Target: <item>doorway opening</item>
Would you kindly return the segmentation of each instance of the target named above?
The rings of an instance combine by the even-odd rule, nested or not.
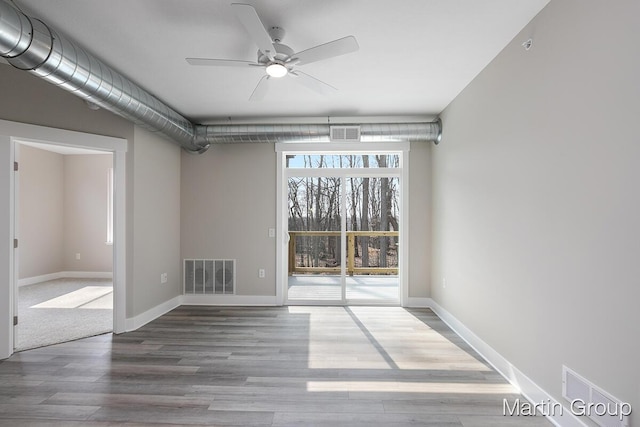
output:
[[[113,154],[108,152],[16,140],[15,157],[19,166],[15,179],[15,213],[17,234],[20,238],[15,252],[17,281],[16,306],[15,350],[20,351],[78,339],[113,331]]]
[[[19,218],[17,212],[16,188],[19,183],[19,164],[16,166],[16,150],[22,142],[30,142],[57,145],[65,147],[85,148],[111,154],[113,163],[113,242],[110,248],[112,252],[113,307],[112,328],[114,333],[121,333],[126,331],[126,258],[126,155],[128,144],[126,139],[98,135],[1,120],[0,122],[0,198],[4,202],[0,204],[0,241],[14,243],[0,248],[0,319],[0,360],[9,357],[16,348],[16,330],[19,323],[18,291],[19,251]]]
[[[408,174],[405,157],[408,152],[408,144],[391,143],[359,148],[330,144],[336,150],[309,150],[308,146],[297,150],[286,150],[291,144],[282,144],[279,148],[282,156],[279,167],[283,181],[279,184],[281,212],[279,216],[283,234],[278,265],[281,269],[278,279],[284,304],[353,305],[401,305],[406,295],[406,258],[407,237],[405,228],[406,220],[406,199],[402,193]]]

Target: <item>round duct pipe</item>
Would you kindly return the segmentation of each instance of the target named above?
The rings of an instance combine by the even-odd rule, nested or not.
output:
[[[210,144],[249,142],[263,143],[288,142],[331,142],[331,125],[327,124],[256,124],[254,125],[219,125],[199,126],[197,138]],[[442,128],[440,119],[433,122],[407,123],[372,123],[345,125],[339,126],[355,126],[359,128],[359,141],[366,142],[406,141],[413,142],[440,142]]]
[[[0,55],[16,68],[28,71],[86,100],[121,116],[153,132],[160,132],[187,149],[200,150],[204,147],[195,142],[195,126],[190,121],[65,37],[60,34],[43,22],[27,16],[4,1],[0,1]]]

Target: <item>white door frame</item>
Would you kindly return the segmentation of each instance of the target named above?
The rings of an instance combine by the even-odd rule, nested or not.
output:
[[[113,257],[114,311],[113,329],[115,333],[125,332],[126,314],[126,212],[125,202],[126,198],[126,154],[128,143],[126,139],[97,135],[0,120],[0,243],[0,280],[0,360],[9,357],[14,351],[14,330],[13,321],[17,282],[16,260],[12,243],[17,236],[15,212],[15,175],[13,171],[16,143],[22,141],[92,149],[113,153],[114,183],[114,234]]]
[[[287,271],[288,231],[287,209],[288,195],[288,172],[285,159],[287,155],[308,154],[400,154],[400,170],[401,190],[400,195],[401,219],[399,227],[400,249],[401,256],[399,260],[400,266],[399,276],[400,288],[400,305],[404,307],[408,302],[408,262],[409,234],[408,230],[409,218],[409,202],[408,198],[409,178],[409,160],[410,142],[380,142],[376,143],[275,143],[275,149],[277,156],[277,197],[276,220],[276,301],[279,306],[287,303],[288,275]],[[372,168],[365,171],[357,169],[351,169],[345,172],[350,175],[360,175],[373,176],[385,173]],[[319,171],[307,170],[304,175],[324,174],[331,173],[330,169]]]

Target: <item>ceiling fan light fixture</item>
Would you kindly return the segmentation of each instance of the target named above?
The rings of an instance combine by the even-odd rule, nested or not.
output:
[[[271,77],[276,78],[280,78],[284,76],[288,73],[288,69],[283,65],[279,63],[272,63],[266,67],[266,73]]]

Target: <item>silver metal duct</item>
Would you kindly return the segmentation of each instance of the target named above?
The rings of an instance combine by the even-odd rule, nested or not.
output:
[[[200,137],[210,143],[266,142],[329,142],[331,125],[327,124],[284,124],[268,125],[217,125],[199,127],[196,132],[203,132]],[[367,142],[406,141],[414,142],[421,141],[432,141],[437,144],[441,137],[441,120],[433,122],[409,123],[390,123],[360,124],[360,141]],[[352,126],[340,124],[339,126]]]
[[[27,16],[4,1],[0,0],[0,55],[16,68],[28,71],[86,100],[121,116],[148,130],[161,133],[191,153],[203,153],[213,143],[250,142],[329,141],[330,126],[321,124],[285,125],[199,125],[195,124],[147,92],[41,21]],[[442,128],[440,120],[430,123],[410,123],[360,124],[362,141],[387,141],[394,140],[439,142]]]
[[[27,16],[4,1],[0,1],[0,55],[16,68],[27,70],[52,83],[84,99],[102,107],[154,132],[160,132],[190,150],[202,150],[206,144],[195,142],[195,127],[190,121],[132,82],[39,20]]]

